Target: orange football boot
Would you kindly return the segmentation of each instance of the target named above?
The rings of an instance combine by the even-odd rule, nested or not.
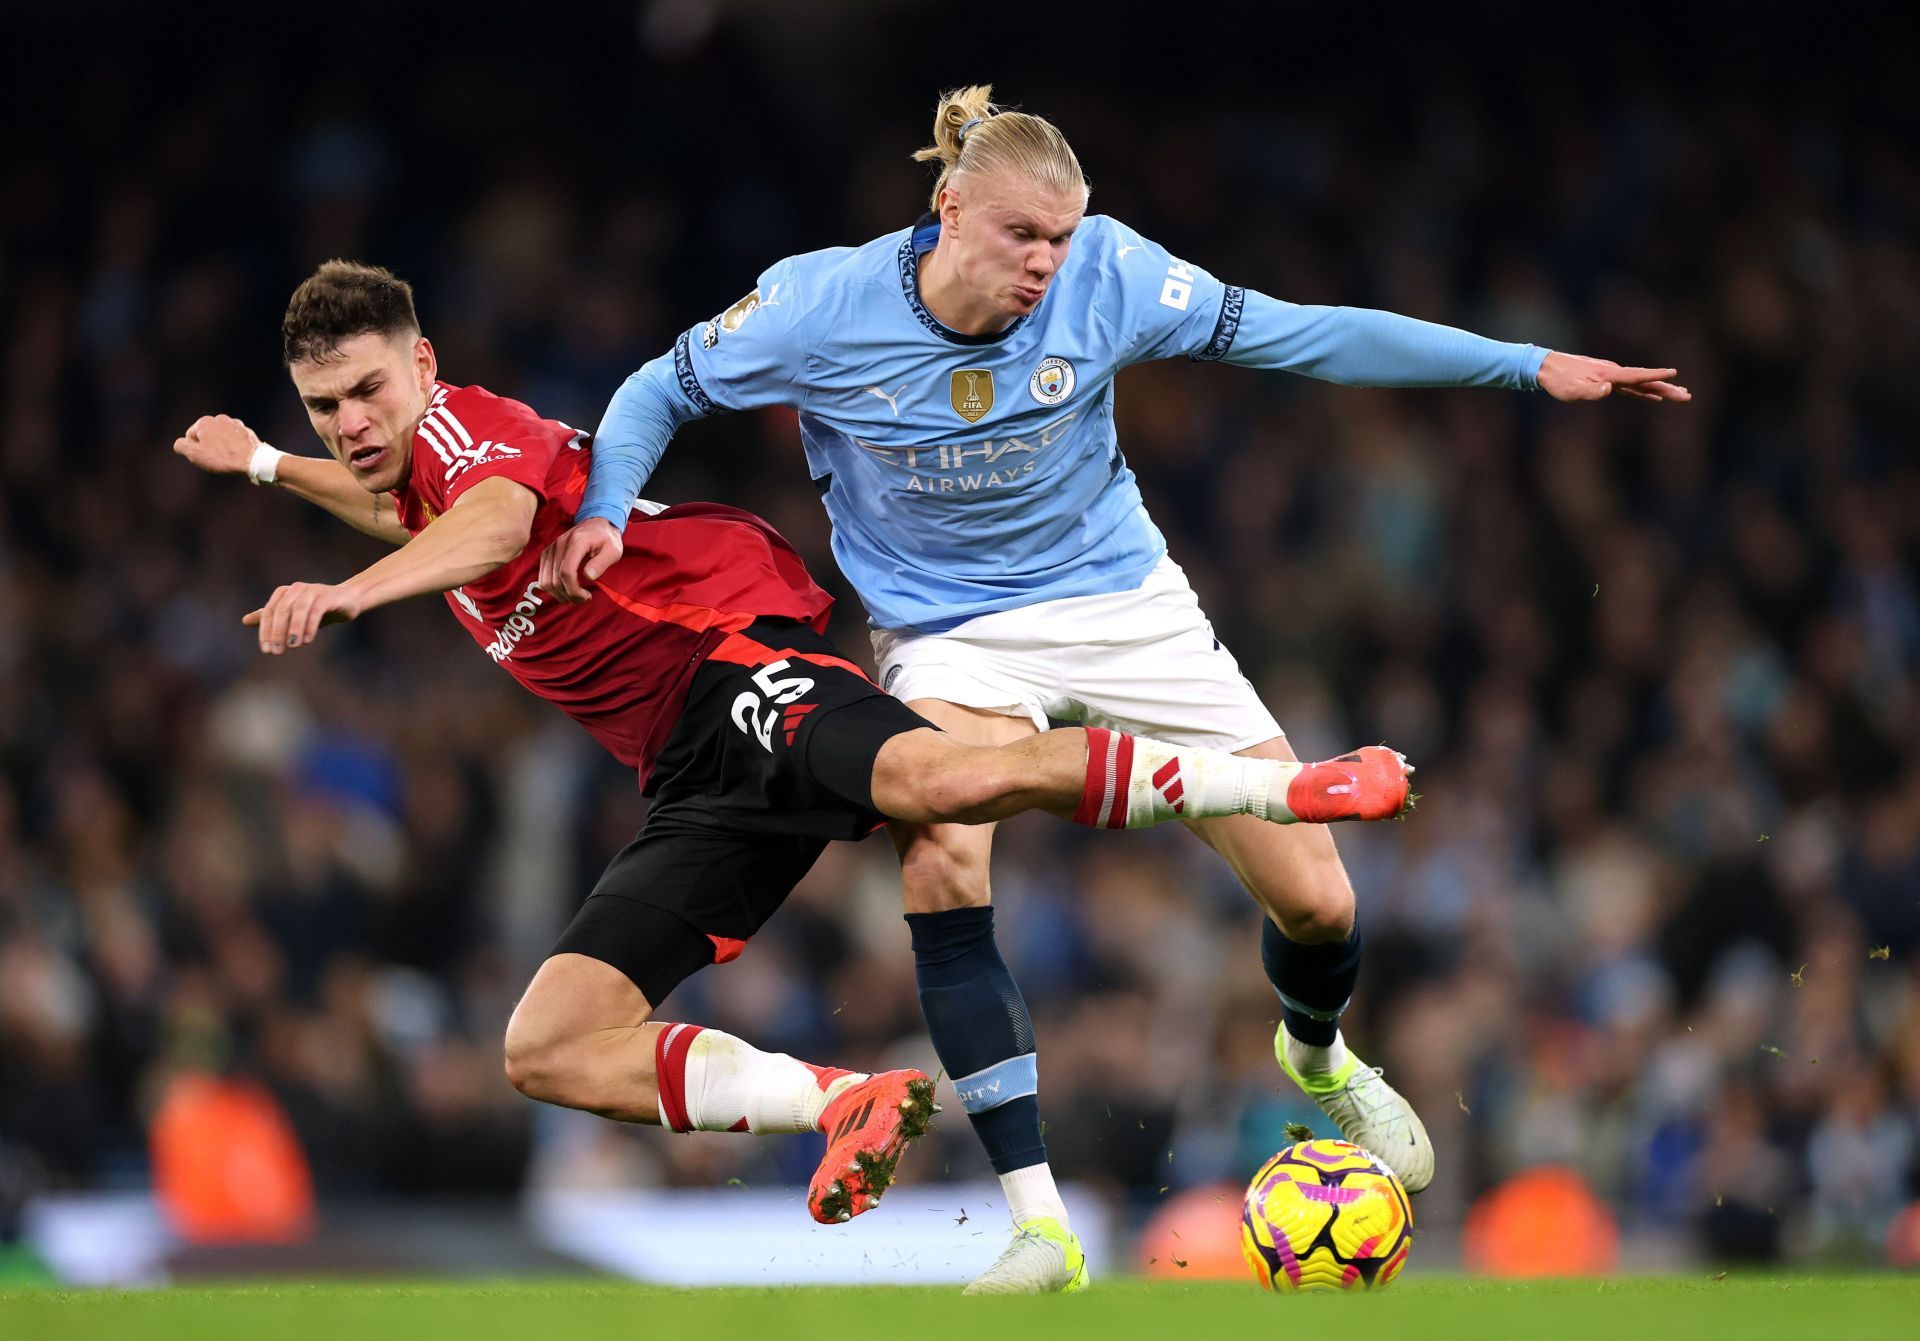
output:
[[[1419,798],[1410,790],[1410,777],[1414,770],[1402,754],[1383,745],[1367,746],[1333,759],[1304,765],[1288,784],[1285,804],[1301,822],[1326,823],[1350,820],[1382,820],[1404,816]]]
[[[907,1143],[925,1134],[938,1107],[933,1101],[934,1081],[918,1069],[882,1072],[848,1088],[829,1103],[821,1115],[821,1128],[828,1136],[827,1151],[810,1184],[808,1206],[813,1218],[824,1225],[844,1222],[874,1206],[891,1183]]]

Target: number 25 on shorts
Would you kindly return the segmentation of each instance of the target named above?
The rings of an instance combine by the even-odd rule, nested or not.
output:
[[[794,702],[814,687],[814,679],[800,676],[775,678],[781,672],[790,669],[791,662],[784,658],[761,667],[753,674],[752,681],[761,693],[750,690],[740,692],[731,707],[731,719],[742,732],[756,739],[768,752],[772,753],[772,735],[780,716],[778,706]]]

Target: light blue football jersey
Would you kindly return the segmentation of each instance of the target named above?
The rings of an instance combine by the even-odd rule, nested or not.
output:
[[[1544,352],[1382,312],[1288,304],[1217,280],[1111,218],[1086,217],[1045,297],[1032,313],[991,335],[967,336],[943,326],[919,299],[917,264],[939,235],[933,220],[859,246],[786,258],[763,273],[752,295],[679,337],[672,352],[640,368],[617,393],[596,435],[589,488],[578,516],[622,522],[674,430],[687,421],[723,411],[784,404],[797,410],[808,467],[831,518],[834,556],[878,628],[943,631],[979,615],[1061,598],[1137,588],[1166,551],[1118,445],[1113,418],[1113,377],[1128,364],[1177,355],[1288,370],[1355,385],[1485,385],[1532,388]]]

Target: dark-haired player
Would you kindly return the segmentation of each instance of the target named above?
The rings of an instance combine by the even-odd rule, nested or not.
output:
[[[567,712],[640,776],[655,800],[642,832],[612,863],[527,989],[507,1028],[506,1073],[522,1093],[549,1102],[681,1131],[828,1132],[829,1148],[808,1195],[816,1220],[842,1221],[867,1209],[888,1185],[904,1144],[924,1130],[933,1110],[931,1080],[915,1069],[866,1075],[767,1053],[716,1030],[653,1020],[654,1008],[691,972],[735,957],[832,839],[859,839],[889,818],[981,824],[1034,808],[1112,828],[1223,814],[1253,814],[1280,823],[1392,817],[1405,807],[1408,769],[1396,753],[1375,746],[1318,766],[1245,759],[1097,729],[1049,734],[1002,749],[962,745],[877,688],[821,636],[831,603],[784,540],[757,516],[704,502],[644,510],[624,527],[624,556],[600,578],[599,600],[574,606],[552,600],[536,579],[540,552],[570,525],[588,475],[588,436],[480,388],[442,383],[405,284],[383,269],[336,261],[324,265],[295,291],[283,323],[284,361],[330,460],[284,455],[226,416],[198,419],[173,446],[199,468],[278,485],[401,547],[343,583],[284,585],[246,619],[268,655],[310,644],[321,628],[404,598],[438,592],[490,658],[529,689]]]

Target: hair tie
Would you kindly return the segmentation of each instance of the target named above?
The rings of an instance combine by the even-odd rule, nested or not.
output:
[[[956,144],[964,144],[965,139],[972,129],[983,123],[986,117],[975,117],[965,122],[958,130],[956,134]]]

